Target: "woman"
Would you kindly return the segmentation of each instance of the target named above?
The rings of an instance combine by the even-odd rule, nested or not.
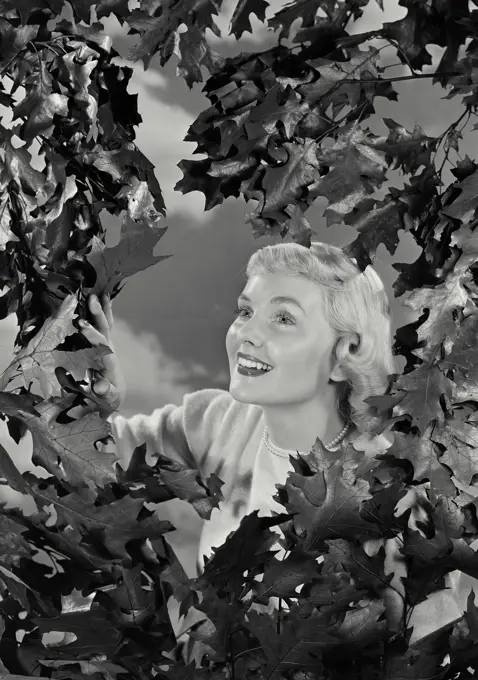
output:
[[[198,571],[203,568],[203,556],[211,554],[239,524],[242,517],[256,509],[263,515],[285,510],[272,500],[276,484],[284,483],[291,466],[288,455],[310,450],[318,437],[330,451],[352,442],[356,449],[380,454],[391,444],[386,435],[372,436],[370,431],[377,423],[370,406],[364,401],[367,397],[384,393],[388,385],[387,375],[394,372],[389,302],[381,280],[370,265],[362,274],[354,261],[338,247],[315,241],[309,249],[298,244],[284,243],[264,247],[252,255],[247,266],[247,281],[238,301],[237,315],[227,334],[226,344],[230,373],[229,390],[207,389],[188,394],[180,406],[168,405],[148,415],[136,415],[127,419],[118,414],[110,418],[118,453],[126,464],[135,447],[146,441],[148,453],[159,452],[197,467],[207,476],[214,472],[225,482],[222,490],[225,500],[204,525],[199,544]],[[106,372],[93,386],[93,390],[116,409],[123,401],[124,385],[116,356],[112,354],[104,358]],[[113,322],[109,300],[104,300],[104,312],[96,299],[89,302],[96,326],[84,328],[83,333],[91,343],[111,345],[109,334]],[[404,572],[395,542],[388,544],[389,573],[396,572],[392,585],[402,589],[400,577]],[[401,600],[392,590],[386,600],[390,626],[398,621]],[[446,601],[447,621],[462,615]]]

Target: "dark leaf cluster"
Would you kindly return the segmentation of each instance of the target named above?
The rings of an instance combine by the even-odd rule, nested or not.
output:
[[[435,155],[460,150],[462,127],[476,112],[477,10],[463,0],[399,0],[407,15],[373,32],[358,34],[348,30],[373,0],[294,0],[275,13],[267,0],[238,0],[231,18],[230,33],[239,39],[252,29],[251,14],[278,34],[274,48],[224,60],[207,43],[207,29],[217,35],[221,0],[141,0],[133,11],[125,0],[82,0],[71,4],[72,19],[61,18],[63,0],[0,1],[0,103],[11,111],[12,124],[0,122],[0,320],[15,312],[19,328],[12,361],[0,378],[0,415],[16,443],[30,432],[35,472],[21,472],[6,447],[0,445],[0,481],[30,501],[30,512],[2,502],[0,509],[0,674],[14,678],[216,680],[466,679],[478,671],[478,606],[471,592],[464,614],[416,639],[417,614],[443,592],[448,578],[458,571],[478,579],[477,357],[478,241],[476,237],[478,166],[467,156],[454,167],[455,182],[444,190]],[[366,453],[349,444],[333,454],[318,440],[310,453],[291,457],[293,469],[275,495],[284,512],[266,518],[251,512],[207,560],[200,576],[189,579],[167,539],[174,526],[162,518],[161,504],[175,498],[190,504],[205,522],[223,499],[221,479],[165,457],[160,450],[147,460],[145,444],[134,449],[127,469],[120,467],[107,418],[86,388],[91,371],[101,370],[110,347],[92,347],[78,331],[78,320],[89,316],[85,302],[88,293],[118,295],[125,279],[165,258],[152,252],[164,234],[165,207],[152,164],[135,145],[135,127],[141,122],[136,97],[127,92],[132,69],[113,63],[117,54],[100,20],[112,14],[138,38],[132,56],[147,66],[157,52],[163,65],[175,54],[179,72],[190,87],[210,71],[203,89],[210,102],[186,135],[205,159],[179,163],[184,172],[178,191],[202,190],[209,210],[231,195],[258,202],[248,218],[254,234],[291,239],[308,247],[313,232],[304,214],[317,198],[327,199],[327,225],[344,220],[358,235],[343,249],[364,271],[381,243],[394,255],[403,229],[421,249],[415,262],[398,263],[394,292],[418,317],[396,332],[393,351],[406,359],[403,373],[390,375],[387,393],[367,398],[377,415],[370,438],[390,428],[393,442]],[[378,96],[396,100],[397,94],[381,62],[376,37],[393,47],[409,78],[430,77],[448,87],[448,97],[461,97],[463,113],[439,138],[384,118],[387,133],[379,137],[366,126]],[[183,615],[193,608],[202,615],[183,642],[176,639],[169,613],[173,597]],[[103,210],[121,218],[121,236],[116,246],[106,246]],[[386,551],[395,544],[407,574],[389,570]],[[423,71],[431,62],[429,44],[444,48],[436,74]],[[391,169],[408,176],[401,190],[388,183]],[[399,598],[403,614],[392,622],[389,601]],[[387,184],[384,199],[375,196]]]

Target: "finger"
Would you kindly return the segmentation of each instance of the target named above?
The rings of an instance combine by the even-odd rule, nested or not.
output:
[[[107,404],[116,409],[120,407],[122,402],[122,397],[118,388],[112,383],[108,374],[103,374],[106,372],[91,368],[87,370],[87,385],[83,388],[83,392],[98,405]]]
[[[104,369],[100,372],[106,375],[113,390],[108,396],[108,401],[110,401],[110,394],[112,394],[114,405],[119,407],[123,400],[126,387],[123,373],[110,338],[101,333],[85,320],[80,320],[78,323],[80,331],[93,346],[103,345],[109,348],[111,352],[102,356],[101,361]],[[104,317],[106,323],[106,317]]]
[[[79,323],[80,327],[80,331],[93,346],[103,345],[109,348],[111,352],[102,356],[101,361],[104,367],[104,371],[109,377],[110,381],[116,386],[120,387],[121,383],[121,375],[118,361],[114,353],[114,349],[110,339],[106,337],[102,334],[90,324],[84,320],[80,320]]]
[[[110,329],[109,324],[102,307],[96,295],[91,294],[88,299],[88,306],[93,318],[93,323],[96,329],[101,333],[106,336],[109,334]]]
[[[101,303],[103,308],[104,313],[108,323],[110,331],[112,330],[114,323],[113,313],[112,308],[112,302],[109,294],[104,294],[101,299]]]
[[[95,393],[99,396],[104,396],[108,394],[112,386],[109,380],[101,376],[97,381],[93,382],[92,388]]]
[[[104,334],[102,333],[91,324],[85,320],[81,320],[78,322],[80,329],[80,331],[89,342],[95,346],[102,344],[109,346],[110,341],[106,338]]]
[[[111,352],[102,356],[101,361],[103,369],[91,374],[91,381],[97,380],[99,374],[107,375],[109,382],[115,387],[119,395],[125,388],[125,380],[117,357],[115,353],[113,345],[110,339],[106,338],[90,324],[83,320],[79,320],[80,331],[93,346],[104,345],[109,348]]]
[[[93,383],[93,392],[97,397],[101,399],[103,403],[107,403],[113,410],[119,409],[122,403],[122,397],[118,389],[106,378],[100,378],[99,380]]]
[[[120,407],[124,398],[125,385],[121,371],[116,370],[118,366],[117,360],[113,367],[98,370],[93,368],[87,369],[87,377],[91,392],[116,408]],[[108,355],[101,358],[104,363]]]

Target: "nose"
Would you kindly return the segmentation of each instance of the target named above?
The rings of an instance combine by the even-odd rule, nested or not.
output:
[[[238,331],[238,338],[241,343],[248,344],[258,347],[263,344],[264,338],[263,330],[256,314],[241,325]]]

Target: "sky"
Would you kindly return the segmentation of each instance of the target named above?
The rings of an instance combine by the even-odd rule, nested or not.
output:
[[[244,272],[248,257],[258,248],[271,242],[267,238],[254,239],[244,218],[254,205],[232,197],[212,210],[204,213],[204,195],[198,192],[183,195],[172,188],[183,175],[177,165],[182,158],[202,158],[193,154],[194,144],[182,141],[194,119],[209,103],[197,84],[190,91],[184,81],[175,75],[176,60],[174,56],[163,69],[155,57],[146,72],[141,62],[134,65],[125,59],[117,61],[135,67],[128,91],[138,94],[138,106],[143,119],[137,133],[137,144],[156,167],[156,174],[164,195],[168,213],[163,223],[169,229],[156,250],[156,254],[172,254],[171,258],[130,278],[113,305],[115,320],[112,338],[126,377],[127,395],[122,411],[126,416],[141,412],[146,414],[167,403],[180,403],[184,394],[195,389],[228,386],[228,370],[224,341],[227,328],[233,320],[237,297],[245,282]],[[417,121],[428,134],[439,134],[458,114],[459,104],[443,98],[446,93],[430,79],[395,84],[400,100],[394,103],[381,98],[376,100],[377,115],[368,123],[373,132],[383,135],[387,130],[379,117],[390,116],[412,130]],[[390,297],[394,330],[415,318],[399,299],[394,299],[392,285],[398,274],[392,267],[393,262],[413,262],[420,252],[408,234],[401,232],[400,244],[392,259],[383,246],[379,247],[375,264]],[[234,3],[227,0],[218,22],[223,35],[220,40],[208,32],[213,48],[225,56],[258,49],[266,49],[274,44],[274,35],[252,16],[253,36],[246,33],[238,43],[233,36],[227,37],[227,27]],[[407,11],[394,0],[384,0],[384,13],[375,0],[371,0],[363,16],[352,28],[354,33],[373,29],[404,16]],[[306,216],[320,239],[342,247],[355,238],[355,230],[342,224],[326,228],[322,216],[324,204],[316,204],[309,209]],[[22,470],[30,467],[31,440],[28,436],[16,447],[0,420],[0,439]],[[0,322],[0,373],[10,360],[16,325],[15,316]],[[125,57],[136,38],[127,36],[115,18],[103,21],[121,55]],[[461,146],[472,158],[476,157],[476,142],[468,131]],[[107,242],[113,245],[119,230],[114,218],[107,216],[105,223],[111,231]],[[285,4],[282,0],[272,0],[268,16]],[[443,50],[433,45],[430,49],[435,65]],[[404,74],[400,68],[389,68],[388,76]],[[396,186],[400,186],[401,178],[393,176]],[[5,490],[0,487],[0,497],[6,499]],[[16,494],[9,492],[12,503]]]

